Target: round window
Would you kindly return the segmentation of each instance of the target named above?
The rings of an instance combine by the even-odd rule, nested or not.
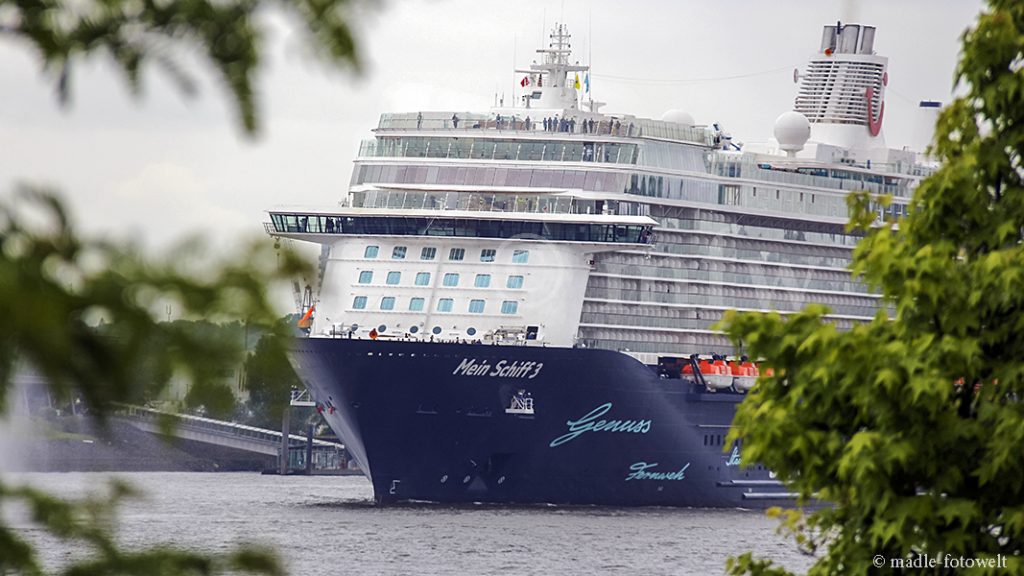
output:
[[[467,329],[467,334],[470,336],[474,336],[477,332],[477,330],[473,327],[471,327]]]
[[[387,326],[385,325],[379,325],[377,329],[378,334],[379,333],[383,333],[387,331]]]
[[[436,335],[440,334],[442,331],[441,327],[440,326],[436,326],[432,328],[432,333]]]
[[[415,334],[419,331],[419,327],[415,325],[414,325],[409,328],[409,332],[413,334]]]

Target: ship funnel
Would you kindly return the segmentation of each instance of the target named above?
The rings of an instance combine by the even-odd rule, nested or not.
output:
[[[837,24],[824,26],[819,51],[811,57],[805,72],[799,75],[800,86],[793,110],[806,116],[812,127],[812,139],[849,148],[867,149],[885,146],[881,132],[884,109],[884,92],[887,81],[887,58],[874,54],[875,27],[857,24]]]

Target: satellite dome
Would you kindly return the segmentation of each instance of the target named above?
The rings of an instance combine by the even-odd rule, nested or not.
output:
[[[790,153],[794,153],[803,149],[804,145],[810,137],[811,130],[810,123],[806,116],[796,111],[787,111],[780,115],[775,122],[774,131],[774,135],[779,144],[780,149]]]
[[[662,121],[675,123],[691,127],[695,125],[695,122],[692,115],[682,110],[676,109],[671,109],[664,113],[661,118]]]

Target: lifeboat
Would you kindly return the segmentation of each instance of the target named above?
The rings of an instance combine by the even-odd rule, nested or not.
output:
[[[740,392],[746,392],[750,390],[756,382],[759,375],[759,371],[756,365],[743,356],[739,362],[732,362],[731,367],[733,378],[733,385],[736,390]]]
[[[702,360],[699,366],[706,382],[708,388],[715,390],[725,389],[733,386],[733,377],[723,357],[718,355],[713,355],[712,361]]]

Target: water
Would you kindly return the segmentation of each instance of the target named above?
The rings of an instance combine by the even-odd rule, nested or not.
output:
[[[371,485],[362,477],[282,477],[243,473],[132,473],[115,475],[142,490],[146,498],[127,503],[120,512],[119,532],[122,543],[130,547],[168,544],[221,553],[240,543],[253,542],[276,548],[292,575],[313,576],[344,573],[449,575],[468,574],[723,574],[726,558],[747,550],[776,559],[789,568],[804,572],[811,560],[799,554],[792,543],[775,534],[777,522],[756,511],[648,508],[453,506],[423,504],[381,508],[373,505]],[[5,479],[70,497],[101,489],[112,475],[96,473],[6,475]],[[70,549],[17,520],[24,533],[40,544],[42,561],[49,567],[58,567],[82,551]]]

